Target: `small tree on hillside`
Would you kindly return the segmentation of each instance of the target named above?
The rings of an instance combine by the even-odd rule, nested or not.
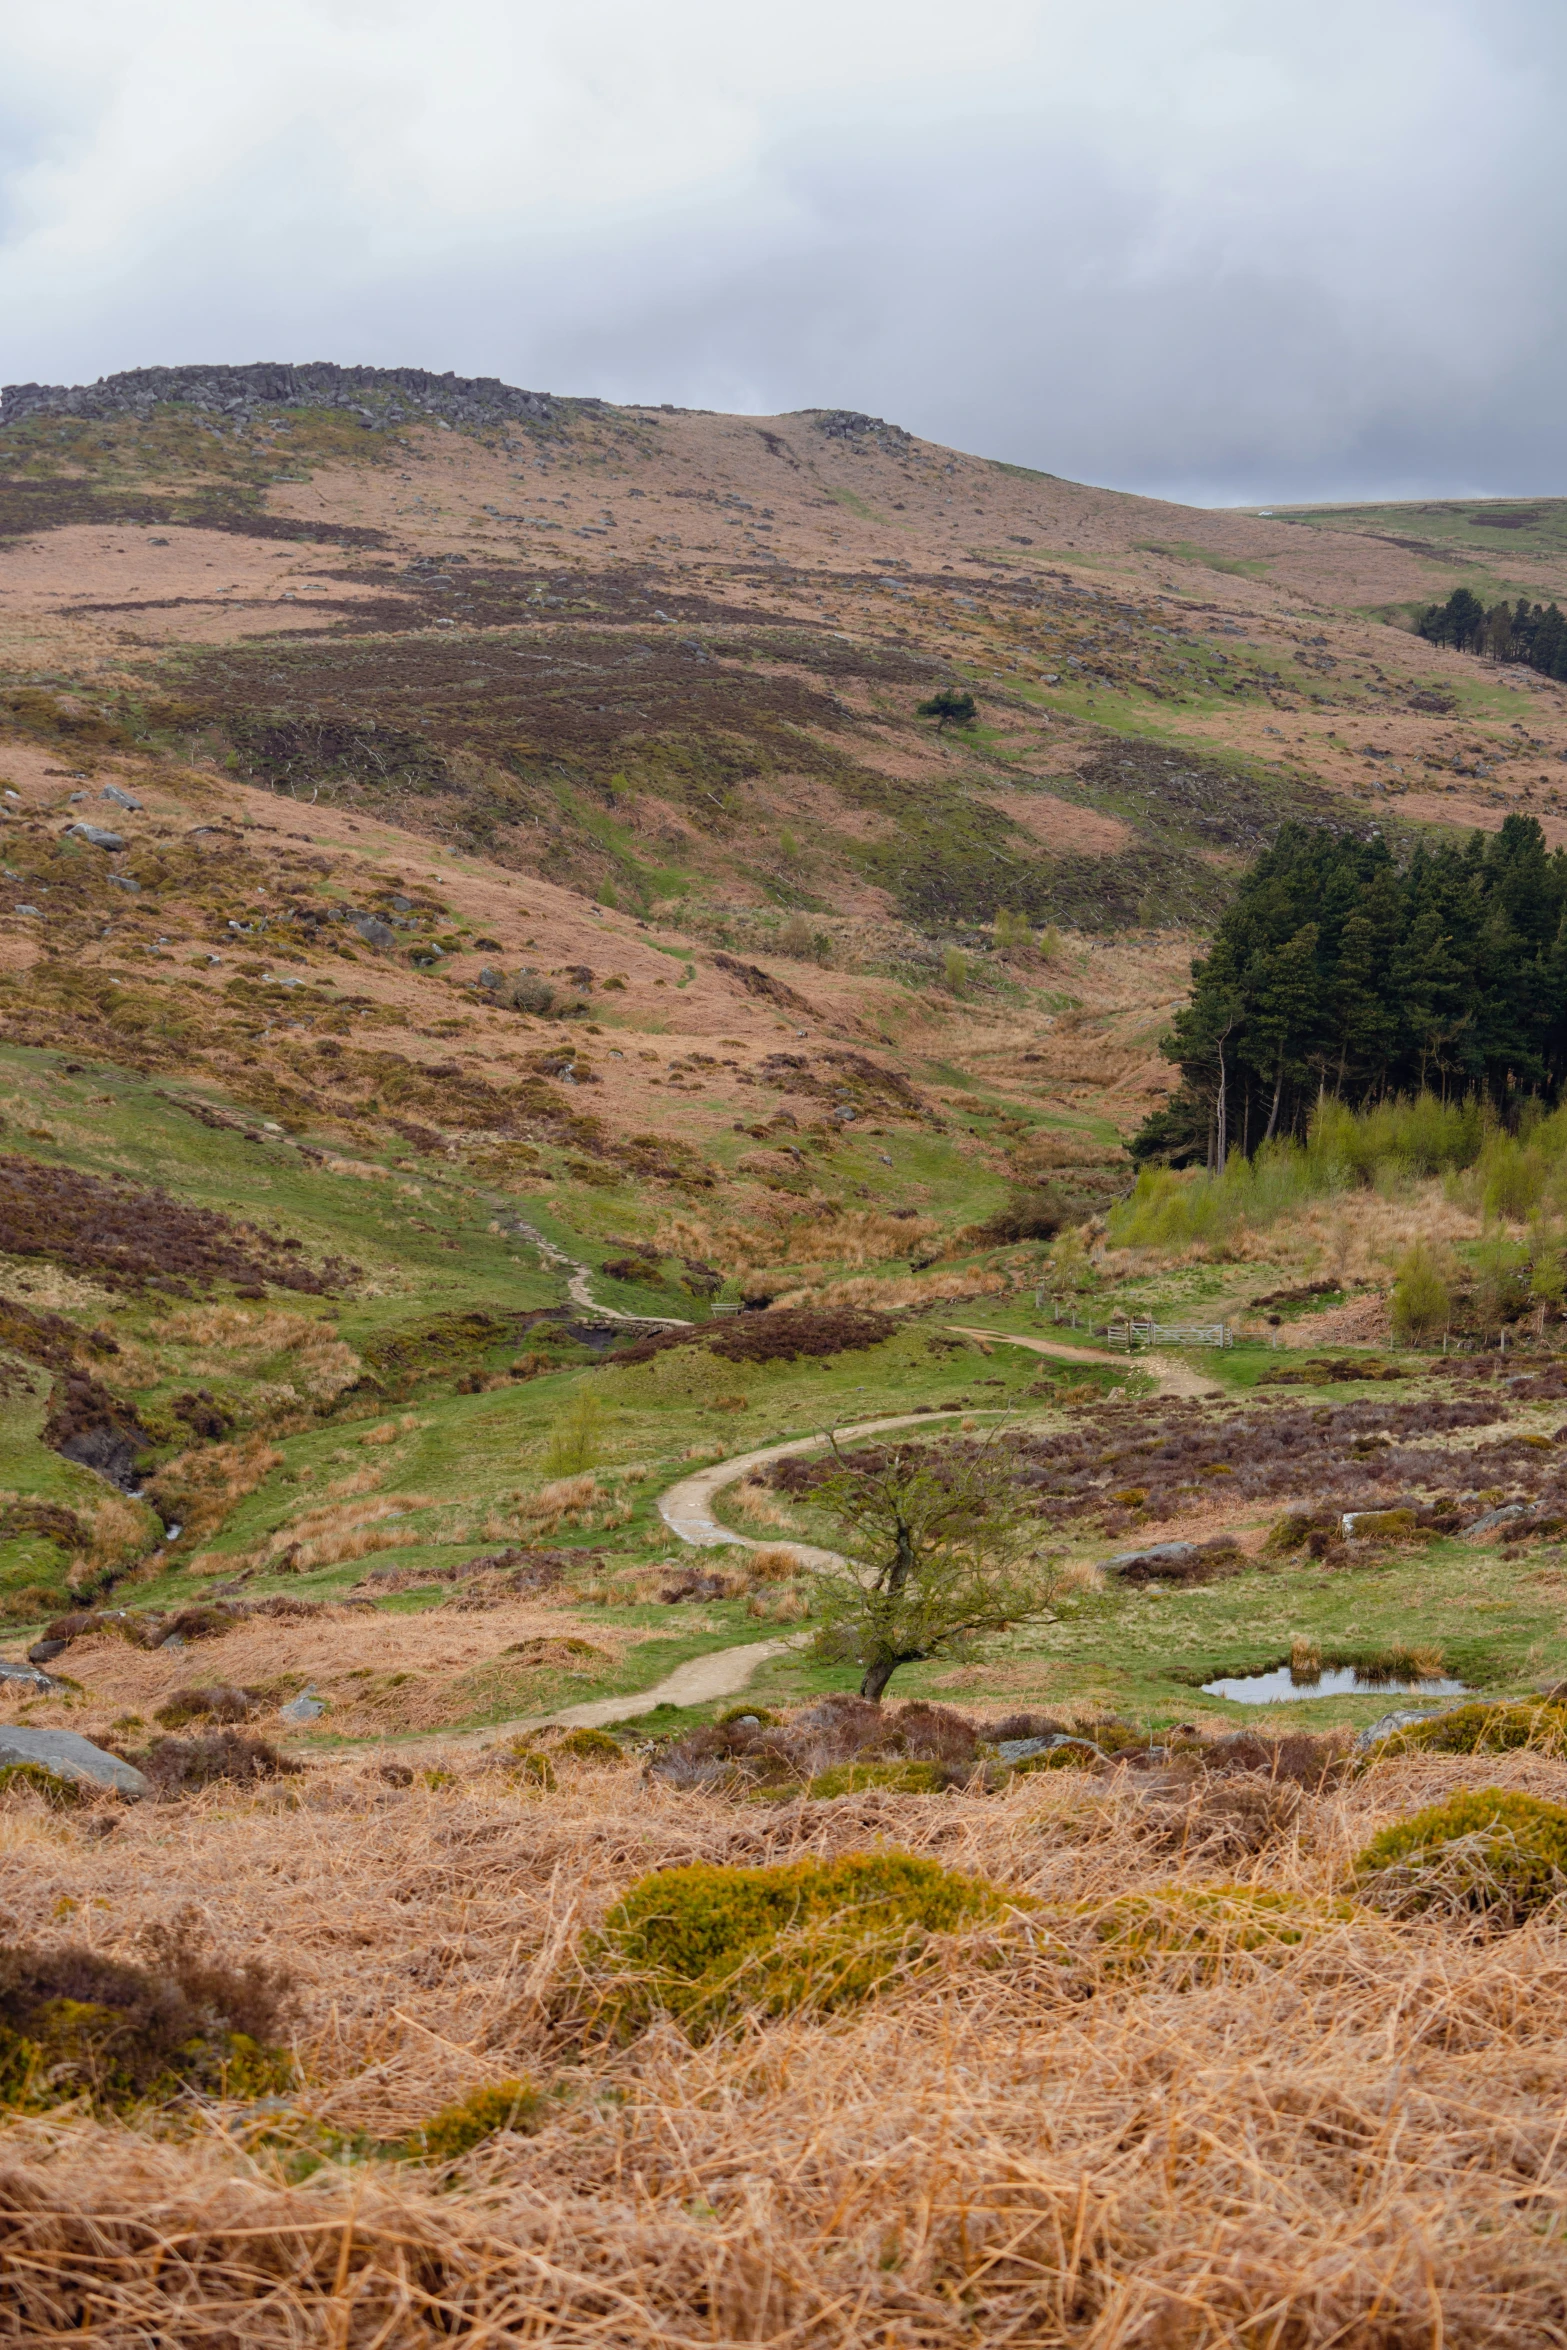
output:
[[[971,692],[945,686],[916,706],[916,715],[937,719],[939,731],[944,731],[948,724],[969,725],[977,718],[977,704]]]
[[[1391,1319],[1398,1336],[1416,1343],[1430,1340],[1445,1328],[1452,1316],[1452,1300],[1434,1252],[1424,1240],[1417,1240],[1399,1264],[1391,1299]]]
[[[911,1662],[972,1654],[976,1641],[1040,1614],[1051,1602],[1059,1578],[1029,1554],[1038,1529],[1027,1521],[1011,1472],[992,1438],[973,1450],[939,1456],[907,1445],[893,1449],[868,1468],[854,1469],[832,1447],[840,1464],[817,1495],[837,1524],[843,1557],[811,1570],[811,1612],[818,1626],[812,1651],[822,1662],[853,1663],[861,1672],[860,1694],[878,1702],[896,1669]]]

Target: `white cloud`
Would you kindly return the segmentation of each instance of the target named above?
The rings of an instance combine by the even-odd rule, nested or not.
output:
[[[577,0],[570,10],[524,0],[55,0],[0,35],[0,301],[7,377],[76,380],[127,365],[219,357],[334,357],[457,367],[535,385],[721,406],[865,405],[944,438],[1086,477],[1215,497],[1554,486],[1563,377],[1561,212],[1553,161],[1565,38],[1558,12],[1530,0],[1323,0],[1310,12],[1265,0],[835,0],[764,11],[717,0]]]

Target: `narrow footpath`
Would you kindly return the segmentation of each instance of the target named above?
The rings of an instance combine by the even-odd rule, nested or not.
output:
[[[450,1742],[463,1745],[546,1726],[599,1727],[651,1712],[661,1704],[690,1706],[740,1694],[760,1665],[794,1645],[793,1639],[777,1639],[735,1646],[693,1659],[641,1694],[606,1698],[492,1726]],[[677,1481],[658,1500],[659,1513],[673,1535],[690,1546],[787,1549],[805,1566],[835,1564],[836,1554],[800,1542],[745,1536],[720,1523],[712,1513],[717,1494],[755,1469],[818,1449],[827,1439],[819,1432],[729,1457]],[[986,1345],[1011,1344],[1048,1357],[1103,1367],[1109,1358],[1098,1352],[1051,1340],[963,1325],[947,1325],[948,1330]],[[1135,1368],[1153,1375],[1162,1394],[1196,1398],[1219,1392],[1221,1383],[1178,1362],[1151,1353],[1136,1358]],[[970,1406],[883,1417],[835,1430],[841,1442],[856,1441],[897,1429],[975,1415]],[[545,1250],[552,1248],[531,1227],[513,1227]],[[572,1287],[577,1303],[592,1304]],[[588,1269],[578,1267],[585,1288]]]

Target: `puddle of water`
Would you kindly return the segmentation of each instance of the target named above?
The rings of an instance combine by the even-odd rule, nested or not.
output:
[[[1426,1696],[1465,1695],[1468,1685],[1451,1678],[1405,1678],[1375,1674],[1353,1666],[1326,1668],[1313,1679],[1295,1679],[1287,1663],[1269,1672],[1236,1678],[1222,1678],[1203,1685],[1204,1692],[1246,1705],[1358,1694],[1411,1693]]]

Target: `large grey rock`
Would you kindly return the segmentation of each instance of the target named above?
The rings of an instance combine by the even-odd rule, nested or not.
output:
[[[1464,1537],[1472,1537],[1525,1515],[1528,1505],[1520,1502],[1515,1502],[1491,1509],[1462,1529]]]
[[[1436,1718],[1453,1709],[1447,1705],[1401,1708],[1390,1711],[1357,1735],[1355,1742],[1355,1751],[1363,1751],[1400,1730]]]
[[[103,787],[100,797],[125,810],[132,812],[142,812],[143,804],[135,796],[111,782]]]
[[[67,827],[67,831],[108,852],[123,850],[127,844],[124,837],[117,833],[84,821],[79,821]]]
[[[996,1750],[998,1759],[1009,1766],[1064,1746],[1076,1746],[1096,1755],[1103,1753],[1094,1741],[1064,1733],[1055,1733],[1042,1736],[998,1742]]]
[[[1119,1572],[1130,1566],[1149,1564],[1179,1565],[1195,1557],[1198,1546],[1192,1541],[1172,1541],[1110,1556],[1105,1563],[1109,1569]]]
[[[78,1734],[63,1730],[35,1729],[10,1725],[0,1726],[0,1766],[32,1763],[59,1777],[75,1782],[100,1786],[127,1796],[143,1797],[149,1790],[149,1783],[140,1771]]]
[[[279,1709],[279,1720],[292,1724],[303,1724],[317,1719],[328,1710],[325,1701],[319,1698],[311,1687],[307,1688]]]
[[[23,1663],[0,1660],[0,1684],[13,1686],[23,1682],[39,1694],[62,1691],[67,1685],[50,1675],[33,1662]]]
[[[380,949],[391,947],[396,943],[396,935],[391,926],[373,914],[359,913],[351,918],[353,928],[367,944]]]

